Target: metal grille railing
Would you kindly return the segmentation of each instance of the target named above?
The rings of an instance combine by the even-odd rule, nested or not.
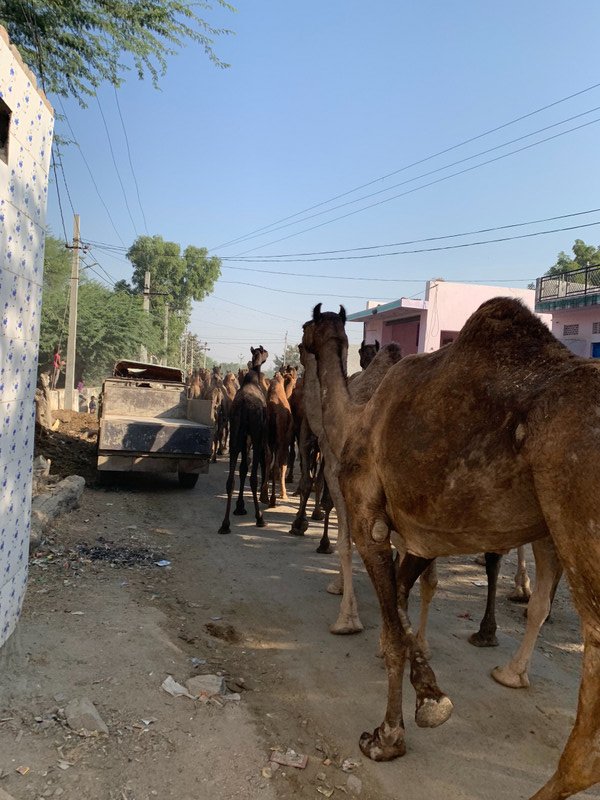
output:
[[[557,275],[545,276],[536,280],[536,302],[547,300],[600,293],[600,263],[582,269],[566,272]]]

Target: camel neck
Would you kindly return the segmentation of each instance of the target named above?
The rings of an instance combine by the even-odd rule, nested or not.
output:
[[[340,457],[345,439],[347,427],[347,419],[350,408],[350,400],[344,367],[335,341],[329,341],[322,346],[320,352],[316,353],[317,369],[320,388],[323,423],[326,435],[330,445],[337,457]]]

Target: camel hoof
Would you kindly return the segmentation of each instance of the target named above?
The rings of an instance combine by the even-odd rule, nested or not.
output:
[[[290,528],[289,534],[293,536],[304,536],[306,531],[302,529],[293,525],[292,524],[291,530]]]
[[[487,635],[483,634],[479,631],[470,636],[468,640],[474,646],[483,648],[488,647],[495,647],[499,645],[499,643],[495,634]]]
[[[364,627],[357,617],[348,619],[338,620],[328,628],[333,635],[350,635],[359,633],[363,631]]]
[[[365,731],[361,736],[359,742],[360,749],[365,756],[374,761],[389,761],[404,755],[406,750],[403,734],[399,733],[395,742],[387,743],[382,741],[379,727],[371,734]]]
[[[269,501],[268,506],[270,508],[275,508],[277,505],[276,498],[273,496],[272,496]]]
[[[308,529],[309,525],[308,519],[305,516],[299,519],[297,517],[292,524],[292,529],[291,527],[290,533],[294,533],[294,535],[303,535],[306,530]]]
[[[259,517],[261,518],[257,519],[256,524],[257,527],[262,528],[267,526],[267,524],[264,519],[265,518]]]
[[[511,602],[518,603],[528,603],[531,596],[531,591],[521,588],[514,591],[508,598]]]
[[[498,683],[509,688],[527,688],[530,686],[530,682],[527,673],[525,672],[521,674],[513,672],[506,666],[502,667],[497,667],[492,670],[491,677]]]
[[[453,704],[449,697],[443,695],[438,699],[426,698],[416,710],[415,717],[415,721],[419,727],[428,727],[433,728],[439,726],[448,720],[452,713],[453,709]]]
[[[311,519],[315,521],[320,521],[324,520],[324,515],[322,511],[318,509],[313,510],[313,511],[311,515]]]
[[[332,554],[334,551],[330,544],[328,543],[326,544],[321,544],[317,547],[316,552],[322,554]]]
[[[247,515],[247,511],[246,509],[242,507],[243,508],[237,508],[232,511],[233,515],[238,516],[242,516]]]
[[[229,534],[231,533],[231,529],[229,524],[222,524],[218,531],[219,534]]]
[[[269,497],[268,493],[264,492],[261,492],[259,498],[260,502],[266,505],[270,504],[269,503]]]
[[[337,595],[343,595],[343,585],[338,578],[336,579],[327,585],[326,590],[329,594]]]

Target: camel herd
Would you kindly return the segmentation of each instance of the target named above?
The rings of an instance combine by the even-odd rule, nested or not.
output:
[[[283,497],[290,450],[298,446],[301,473],[300,506],[290,533],[302,534],[307,526],[306,501],[314,483],[324,485],[322,503],[326,521],[332,506],[337,513],[340,575],[327,590],[343,594],[338,617],[331,627],[333,634],[355,633],[362,630],[352,579],[352,543],[357,547],[378,596],[382,618],[381,648],[388,675],[388,702],[382,725],[360,737],[361,752],[375,761],[388,761],[406,753],[402,695],[405,661],[410,663],[410,680],[416,693],[416,723],[433,728],[449,719],[453,702],[439,686],[429,661],[426,634],[427,611],[437,583],[435,558],[485,552],[489,601],[479,630],[470,642],[485,647],[495,643],[494,601],[500,555],[531,542],[536,564],[536,581],[529,603],[524,641],[507,665],[495,669],[492,676],[503,685],[516,688],[529,686],[528,668],[538,633],[548,614],[563,569],[582,621],[584,650],[577,718],[553,776],[531,800],[562,800],[600,781],[600,495],[596,488],[600,448],[600,364],[572,355],[527,308],[512,298],[496,298],[483,304],[469,319],[455,341],[437,351],[404,358],[396,345],[362,347],[360,374],[348,377],[345,313],[322,312],[319,303],[304,328],[300,351],[304,372],[300,380],[291,369],[266,385],[260,370],[268,355],[262,347],[252,350],[252,363],[230,405],[230,457],[226,512],[219,533],[228,533],[236,461],[241,455],[240,488],[234,514],[245,514],[243,487],[252,453],[251,486],[257,526],[265,525],[259,499],[275,502],[276,477]],[[416,580],[421,579],[421,621],[415,635],[407,614],[408,596]],[[521,593],[529,594],[520,558]],[[318,551],[330,551],[326,529]],[[266,491],[272,475],[271,497]]]

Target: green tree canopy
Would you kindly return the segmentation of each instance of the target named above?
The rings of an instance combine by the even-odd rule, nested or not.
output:
[[[300,366],[300,353],[297,345],[288,345],[282,355],[274,355],[273,360],[276,371],[285,365],[293,366],[299,368]]]
[[[592,245],[587,245],[582,239],[577,239],[572,247],[573,257],[570,256],[563,251],[559,252],[556,263],[544,274],[549,276],[584,268],[589,265],[596,265],[600,264],[600,247],[596,247]]]
[[[120,85],[126,73],[133,68],[140,79],[149,75],[155,86],[165,73],[167,58],[178,50],[184,42],[191,41],[200,45],[209,59],[219,67],[227,66],[216,55],[213,48],[215,37],[232,32],[227,29],[214,27],[198,11],[210,12],[213,6],[205,0],[190,3],[185,0],[73,0],[66,2],[42,0],[4,0],[0,5],[0,21],[25,60],[43,79],[48,93],[76,97],[84,106],[86,96],[94,96],[99,85],[106,81],[116,86]],[[216,4],[230,10],[235,10],[224,0],[216,0]]]
[[[145,343],[149,350],[157,350],[160,346],[159,336],[152,326],[152,320],[142,311],[142,298],[123,291],[114,291],[95,281],[88,279],[84,273],[81,277],[78,298],[78,318],[75,375],[77,381],[81,379],[88,385],[93,385],[111,373],[114,363],[121,358],[138,359],[141,342]],[[51,236],[46,236],[44,267],[44,283],[40,338],[39,368],[45,370],[51,369],[54,347],[59,346],[64,359],[66,351],[71,254],[62,241]]]
[[[211,293],[220,274],[221,260],[215,256],[209,256],[207,249],[189,245],[182,254],[180,244],[163,240],[160,236],[142,236],[137,239],[126,254],[133,266],[132,289],[141,296],[144,286],[145,272],[150,271],[150,305],[152,321],[155,331],[164,331],[165,303],[169,308],[169,346],[166,355],[163,347],[154,353],[167,358],[168,363],[177,364],[181,358],[181,340],[190,317],[192,301],[200,301]]]

